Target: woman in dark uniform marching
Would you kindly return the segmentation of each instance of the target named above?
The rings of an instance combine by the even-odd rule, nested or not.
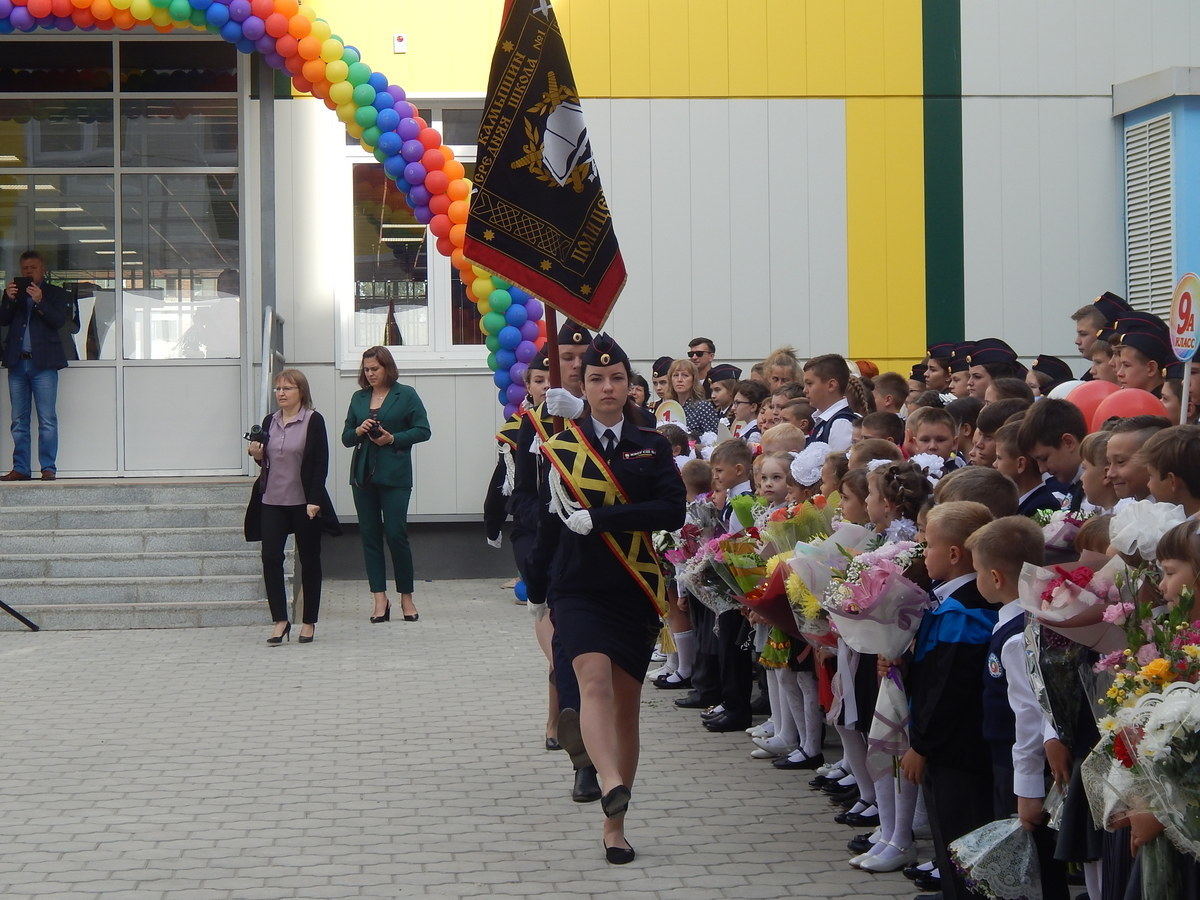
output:
[[[600,778],[605,819],[603,843],[609,863],[630,863],[636,855],[624,836],[624,821],[638,764],[640,694],[665,607],[665,585],[650,541],[650,531],[679,529],[684,522],[685,492],[667,440],[646,424],[629,399],[630,363],[624,351],[607,335],[598,335],[584,354],[582,377],[586,407],[581,415],[544,443],[541,450],[550,463],[541,487],[541,514],[536,542],[526,567],[529,604],[544,604],[534,614],[541,617],[547,603],[558,635],[577,675],[581,692],[580,726],[584,743]]]

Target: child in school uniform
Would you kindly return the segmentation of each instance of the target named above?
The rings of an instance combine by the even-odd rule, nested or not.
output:
[[[1046,758],[1043,743],[1047,723],[1030,682],[1026,662],[1025,636],[1026,615],[1018,604],[1020,574],[1024,563],[1042,566],[1045,558],[1042,530],[1029,519],[1019,515],[997,519],[974,532],[966,541],[966,549],[971,553],[980,593],[987,601],[1002,606],[988,645],[988,653],[983,673],[983,733],[991,754],[993,783],[993,819],[1000,820],[1017,813],[1024,828],[1032,833],[1038,853],[1043,900],[1067,900],[1066,864],[1054,860],[1055,835],[1046,827],[1044,807]]]
[[[1200,446],[1200,425],[1177,425],[1161,431],[1151,437],[1142,447],[1139,456],[1149,475],[1148,487],[1156,502],[1181,505],[1189,518],[1195,518],[1200,512],[1200,462],[1197,458],[1197,450]]]
[[[1058,510],[1061,506],[1061,501],[1043,481],[1036,463],[1031,457],[1021,452],[1018,437],[1021,423],[1013,422],[1002,426],[994,432],[995,455],[994,468],[1016,485],[1019,494],[1017,515],[1031,517],[1043,510]]]
[[[940,502],[927,514],[925,563],[929,576],[935,580],[933,592],[937,605],[924,616],[918,631],[908,676],[911,707],[910,748],[900,762],[906,780],[922,788],[933,834],[934,851],[944,896],[949,900],[975,897],[949,860],[949,843],[992,820],[991,764],[982,729],[982,672],[992,631],[998,619],[999,606],[987,601],[978,590],[972,556],[965,545],[970,535],[994,518],[985,506],[969,501]]]
[[[1080,510],[1085,499],[1081,478],[1082,459],[1079,446],[1088,433],[1088,425],[1082,411],[1069,401],[1048,398],[1040,401],[1030,408],[1022,420],[1018,436],[1020,452],[1033,458],[1040,470],[1066,489],[1069,498],[1064,502],[1064,508],[1074,511]]]
[[[1107,466],[1107,476],[1118,498],[1118,506],[1125,499],[1142,500],[1150,497],[1149,481],[1150,475],[1139,451],[1152,436],[1170,426],[1170,422],[1162,416],[1135,416],[1118,421],[1110,430],[1111,434],[1106,448]]]
[[[814,406],[813,429],[809,436],[810,441],[827,443],[831,450],[846,450],[851,444],[851,423],[858,418],[851,408],[846,396],[850,380],[850,369],[845,359],[838,354],[826,354],[810,358],[803,366],[803,382],[806,399]]]
[[[954,420],[950,413],[945,410],[932,407],[925,407],[915,411],[907,420],[906,429],[912,438],[912,455],[931,454],[940,457],[943,461],[943,471],[948,472],[960,466],[960,459],[956,455],[956,428]]]
[[[1108,478],[1107,467],[1107,445],[1112,433],[1108,431],[1097,431],[1087,435],[1080,443],[1080,456],[1081,460],[1080,481],[1084,496],[1083,509],[1093,508],[1102,513],[1110,512],[1115,508],[1118,498]]]
[[[994,464],[996,454],[995,445],[995,433],[1011,416],[1023,412],[1031,403],[1011,398],[989,403],[979,414],[969,459],[971,465],[989,467]]]

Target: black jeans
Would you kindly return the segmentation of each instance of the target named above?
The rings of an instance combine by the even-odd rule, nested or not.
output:
[[[322,574],[320,554],[321,528],[318,519],[308,519],[305,505],[289,506],[276,506],[263,503],[261,509],[261,553],[264,581],[272,619],[276,622],[289,620],[284,573],[284,549],[288,533],[295,533],[303,590],[303,624],[315,624],[318,620],[321,596]]]

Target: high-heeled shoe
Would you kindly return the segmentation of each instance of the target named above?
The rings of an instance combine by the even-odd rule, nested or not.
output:
[[[415,622],[419,620],[419,613],[414,613],[410,615],[406,614],[402,616],[405,622]]]
[[[269,645],[276,646],[281,645],[285,637],[286,637],[290,643],[290,636],[291,624],[289,621],[280,635],[268,638],[266,642]]]
[[[390,621],[390,614],[391,606],[389,601],[383,615],[379,616],[371,616],[369,621],[373,624],[385,623]]]
[[[604,843],[606,859],[609,864],[622,865],[632,862],[635,859],[636,853],[630,844],[627,848],[610,846]],[[630,843],[626,840],[626,844]]]
[[[611,818],[623,815],[626,811],[630,802],[631,794],[630,788],[622,784],[616,786],[601,798],[601,806],[606,817]]]
[[[315,635],[315,625],[314,627],[314,631],[308,635],[300,634],[298,637],[298,643],[310,643],[314,641]]]

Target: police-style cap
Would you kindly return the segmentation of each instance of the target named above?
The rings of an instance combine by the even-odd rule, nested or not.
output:
[[[528,365],[529,370],[545,371],[549,373],[549,358],[547,352],[543,349]]]
[[[593,337],[588,330],[574,321],[568,320],[559,330],[557,340],[559,346],[568,345],[582,346],[589,344]]]
[[[670,367],[674,359],[669,356],[662,356],[655,360],[652,366],[652,378],[662,378],[667,376]]]
[[[1169,327],[1163,319],[1151,313],[1138,310],[1129,310],[1122,313],[1113,326],[1120,333],[1131,330],[1158,330],[1165,334],[1169,335]]]
[[[927,356],[939,360],[947,360],[951,358],[956,344],[952,342],[942,342],[929,345],[927,349]]]
[[[1046,376],[1050,378],[1052,383],[1060,383],[1075,379],[1069,366],[1063,361],[1056,357],[1043,354],[1037,357],[1032,367],[1033,371]]]
[[[995,347],[976,347],[969,355],[967,359],[970,366],[1006,365],[1016,368],[1017,358],[1011,350]]]
[[[1155,362],[1164,368],[1176,360],[1166,330],[1139,328],[1120,333],[1118,337],[1119,346],[1132,348],[1142,353],[1146,358]]]
[[[972,354],[981,350],[988,349],[992,349],[999,350],[1008,354],[1015,360],[1017,356],[1016,351],[1002,339],[990,337],[976,340]]]
[[[1125,299],[1111,292],[1106,292],[1094,300],[1094,306],[1106,319],[1110,323],[1119,318],[1125,313],[1131,311],[1131,307]]]
[[[708,382],[715,382],[725,380],[740,380],[742,369],[727,363],[723,363],[711,367],[708,374]],[[666,371],[664,368],[664,375]]]
[[[922,363],[917,363],[912,366],[909,378],[911,380],[924,382],[925,376],[926,366]]]
[[[1178,360],[1165,367],[1163,371],[1163,377],[1167,379],[1175,379],[1182,380],[1186,370],[1186,363]]]
[[[974,348],[974,342],[963,342],[955,345],[952,350],[948,368],[950,372],[964,372],[969,370],[970,366],[968,359],[971,352]]]
[[[606,367],[623,363],[628,366],[629,358],[612,337],[603,333],[596,335],[584,353],[582,361],[584,366]]]

